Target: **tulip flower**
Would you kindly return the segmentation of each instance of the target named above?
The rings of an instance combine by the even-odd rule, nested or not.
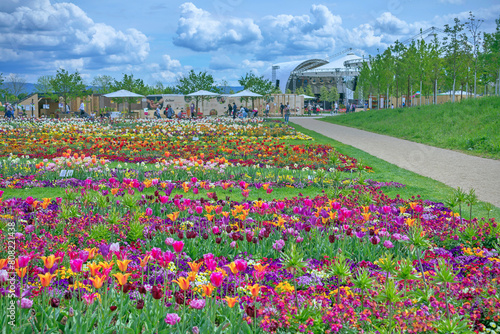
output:
[[[83,261],[80,259],[74,259],[76,260],[71,260],[70,263],[71,270],[76,273],[78,273],[82,271],[82,269]]]
[[[229,307],[232,308],[233,308],[238,301],[238,297],[236,296],[237,297],[232,297],[226,296],[225,299],[226,300]]]
[[[8,262],[8,259],[0,259],[0,270],[7,266]]]
[[[232,262],[228,264],[228,266],[233,274],[235,274],[235,275],[239,273],[237,272],[239,272],[235,263],[236,262]]]
[[[213,272],[210,276],[210,280],[213,286],[218,287],[220,287],[222,284],[223,278],[224,280],[224,275],[220,272]]]
[[[165,322],[170,325],[174,325],[178,323],[182,319],[177,315],[179,314],[173,313],[168,313],[165,318]]]
[[[87,266],[90,270],[91,276],[95,276],[97,271],[98,270],[102,267],[101,266],[96,264],[93,262],[88,264],[87,265]]]
[[[117,260],[117,264],[120,271],[124,272],[127,270],[128,264],[132,261],[130,260],[122,260],[124,261]]]
[[[53,275],[48,272],[44,274],[38,274],[39,278],[40,278],[41,284],[44,287],[46,287],[50,285],[52,278],[56,277],[58,275]]]
[[[22,278],[26,275],[27,271],[27,269],[29,268],[25,267],[20,269],[15,269],[16,272],[20,278]]]
[[[18,263],[17,263],[19,268],[23,268],[26,267],[31,259],[31,257],[29,256],[20,256],[18,259]],[[0,265],[0,269],[2,269],[3,268],[1,264]]]
[[[148,262],[151,257],[150,255],[145,255],[143,259],[139,258],[140,261],[140,265],[143,269],[147,264]]]
[[[200,268],[203,264],[203,262],[198,262],[200,263],[194,262],[188,262],[189,267],[190,267],[193,272],[198,273]]]
[[[201,287],[203,292],[203,297],[210,297],[214,289],[214,287],[210,284],[206,285],[202,285]]]
[[[91,280],[93,284],[93,286],[97,289],[101,288],[105,280],[105,276],[100,277],[98,276],[94,277],[90,277],[89,280]]]
[[[175,252],[178,253],[182,252],[184,246],[184,242],[182,241],[174,241],[172,245],[173,247]]]
[[[182,290],[188,290],[190,285],[189,280],[184,277],[179,277],[178,280],[173,280],[173,282],[177,283]]]
[[[238,259],[234,261],[235,265],[239,272],[245,271],[247,267],[247,263],[246,261],[241,259]]]
[[[114,263],[113,261],[109,262],[103,261],[104,262],[99,262],[99,266],[104,269],[108,269],[113,267]]]
[[[44,266],[48,269],[51,269],[54,265],[57,260],[61,258],[57,257],[55,257],[55,255],[51,255],[47,257],[44,256],[40,257],[43,261],[44,262]]]
[[[152,209],[150,208],[146,208],[145,214],[148,216],[151,216],[153,213]]]
[[[128,273],[128,274],[117,273],[112,275],[118,280],[119,285],[123,286],[123,285],[127,283],[128,277],[132,274]]]
[[[254,298],[258,297],[260,291],[260,287],[258,283],[257,283],[252,286],[251,285],[249,289],[251,293]]]

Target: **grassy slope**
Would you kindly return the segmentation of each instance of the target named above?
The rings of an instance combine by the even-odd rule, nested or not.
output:
[[[383,188],[384,192],[394,198],[398,193],[403,198],[407,199],[419,195],[425,199],[437,202],[443,202],[452,195],[454,189],[442,183],[406,170],[389,163],[351,146],[341,143],[295,124],[292,124],[297,130],[315,138],[315,142],[322,144],[330,144],[336,147],[339,152],[356,158],[364,164],[373,167],[374,173],[366,176],[375,180],[387,182],[392,181],[398,182],[406,185],[406,188]],[[483,210],[482,203],[473,208],[473,216],[482,217],[488,217],[487,211]],[[490,217],[500,218],[500,208],[496,208],[490,213]],[[463,212],[463,217],[468,217],[468,213]]]
[[[500,97],[486,97],[484,98],[465,100],[460,103],[446,103],[446,104],[407,108],[400,108],[392,110],[373,110],[326,118],[325,121],[401,138],[438,147],[460,151],[464,153],[496,159],[500,159],[500,104]]]

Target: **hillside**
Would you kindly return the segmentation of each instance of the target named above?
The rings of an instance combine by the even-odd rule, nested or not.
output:
[[[454,104],[450,103],[418,107],[363,111],[357,113],[325,118],[325,121],[405,139],[438,147],[460,151],[464,153],[496,159],[500,159],[500,109],[500,97],[485,97],[473,100],[473,99]]]

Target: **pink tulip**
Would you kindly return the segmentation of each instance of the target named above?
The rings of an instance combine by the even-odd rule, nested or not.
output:
[[[30,205],[31,205],[35,202],[34,201],[33,197],[30,196],[26,198],[26,203]]]
[[[200,206],[196,206],[195,210],[197,214],[202,214],[203,212],[203,207]]]
[[[241,259],[238,259],[234,261],[237,269],[240,272],[245,271],[247,267],[247,263],[246,261]]]
[[[208,270],[211,271],[215,270],[217,266],[217,263],[213,258],[209,258],[205,260],[205,265],[206,265]]]
[[[174,249],[175,252],[178,253],[182,252],[184,244],[184,242],[182,241],[174,241],[172,245]]]
[[[194,194],[198,194],[199,193],[199,189],[197,188],[193,188],[193,192]]]
[[[273,191],[273,189],[269,187],[266,191],[267,194],[271,194]]]
[[[222,283],[224,277],[222,273],[220,272],[213,272],[210,277],[210,281],[214,287],[219,287],[223,284]]]
[[[168,196],[160,196],[160,197],[159,199],[162,204],[164,204],[168,202],[169,198]]]
[[[31,259],[29,256],[20,256],[18,259],[18,264],[19,268],[23,268],[26,267]]]
[[[150,216],[154,213],[153,212],[151,208],[146,208],[146,211],[145,212],[147,216]]]
[[[74,259],[76,260],[71,260],[70,263],[71,270],[76,273],[78,273],[82,271],[82,269],[83,261],[80,259]]]

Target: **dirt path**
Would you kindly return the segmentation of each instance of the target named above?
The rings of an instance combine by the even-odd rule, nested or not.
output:
[[[344,126],[337,125],[325,122],[312,118],[291,118],[292,122],[348,145],[355,147],[397,166],[441,182],[454,188],[461,187],[467,191],[473,188],[481,201],[489,202],[500,208],[500,161],[471,156],[465,154],[391,137]]]

